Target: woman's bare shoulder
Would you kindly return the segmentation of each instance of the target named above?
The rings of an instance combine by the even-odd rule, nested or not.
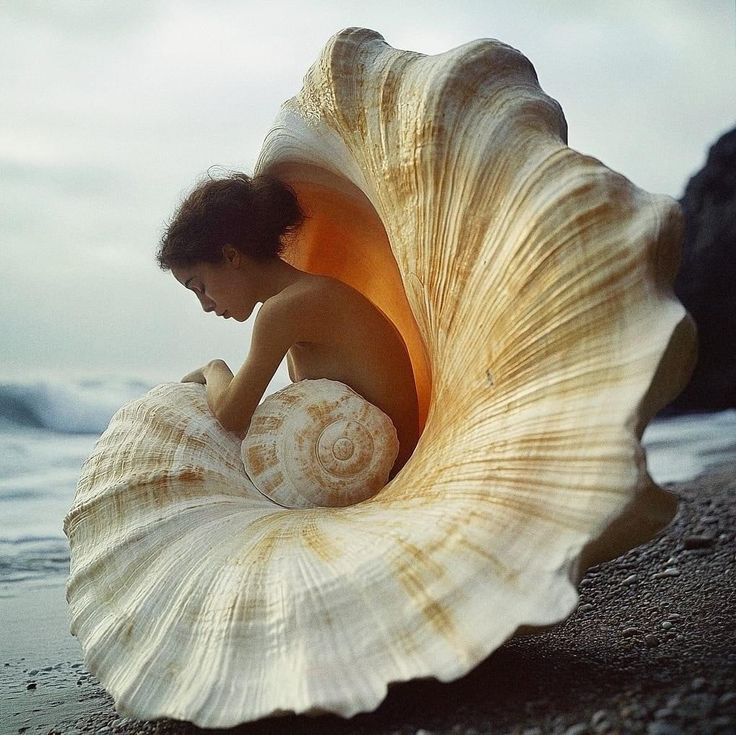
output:
[[[330,326],[334,326],[336,315],[342,312],[346,300],[353,297],[343,289],[350,288],[334,278],[309,274],[310,276],[286,288],[270,299],[269,304],[273,312],[277,312],[281,318],[298,321],[301,326],[300,341],[320,341],[320,338]]]
[[[328,276],[314,275],[280,292],[278,296],[282,312],[286,318],[297,319],[303,326],[304,335],[300,341],[324,342],[322,341],[341,342],[355,329],[376,328],[375,322],[384,321],[373,304],[360,292],[342,281]]]

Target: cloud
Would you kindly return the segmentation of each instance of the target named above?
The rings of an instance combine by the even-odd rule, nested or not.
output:
[[[184,372],[216,356],[240,362],[248,349],[249,329],[206,316],[172,278],[156,269],[153,254],[164,223],[180,199],[211,164],[251,170],[280,104],[299,90],[303,76],[330,35],[348,25],[374,28],[396,47],[435,54],[479,37],[499,38],[523,51],[534,62],[543,88],[561,102],[570,126],[570,145],[595,156],[645,189],[679,195],[715,137],[736,121],[733,3],[668,1],[599,3],[466,0],[452,5],[440,0],[392,2],[263,2],[166,0],[117,3],[20,1],[4,3],[0,37],[0,90],[5,108],[0,123],[1,196],[0,235],[7,279],[0,295],[5,364],[76,368],[116,364],[132,371],[158,365],[161,370]]]

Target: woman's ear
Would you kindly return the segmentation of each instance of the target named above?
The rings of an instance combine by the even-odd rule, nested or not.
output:
[[[239,267],[241,260],[241,253],[235,247],[228,243],[223,246],[222,253],[224,261],[235,268]]]

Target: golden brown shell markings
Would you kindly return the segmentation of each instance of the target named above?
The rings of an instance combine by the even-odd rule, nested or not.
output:
[[[587,567],[652,538],[675,514],[675,499],[651,482],[639,438],[650,418],[683,388],[695,361],[693,324],[671,290],[679,259],[682,217],[674,199],[646,193],[596,160],[568,149],[561,107],[540,90],[533,67],[521,53],[495,40],[477,40],[433,57],[394,49],[373,31],[349,28],[330,39],[296,97],[285,102],[256,166],[292,183],[311,218],[286,256],[298,267],[339,278],[364,293],[391,319],[406,341],[413,363],[424,431],[415,451],[400,473],[374,497],[346,507],[283,509],[263,497],[242,472],[239,443],[212,422],[201,387],[162,386],[118,414],[86,465],[66,525],[73,561],[67,590],[74,630],[85,650],[85,661],[126,714],[142,718],[172,717],[219,728],[277,713],[330,711],[346,716],[377,707],[391,682],[430,676],[447,681],[463,675],[519,630],[556,624],[577,604],[576,585]]]
[[[397,431],[388,416],[349,387],[337,381],[321,379],[299,381],[267,397],[256,409],[241,449],[245,471],[257,489],[267,497],[282,506],[291,508],[332,507],[351,505],[372,497],[385,485],[399,450]]]

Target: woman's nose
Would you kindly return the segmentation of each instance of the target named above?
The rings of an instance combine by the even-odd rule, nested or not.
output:
[[[213,300],[203,296],[199,298],[202,307],[205,312],[211,312],[215,310],[216,306],[215,302]]]

